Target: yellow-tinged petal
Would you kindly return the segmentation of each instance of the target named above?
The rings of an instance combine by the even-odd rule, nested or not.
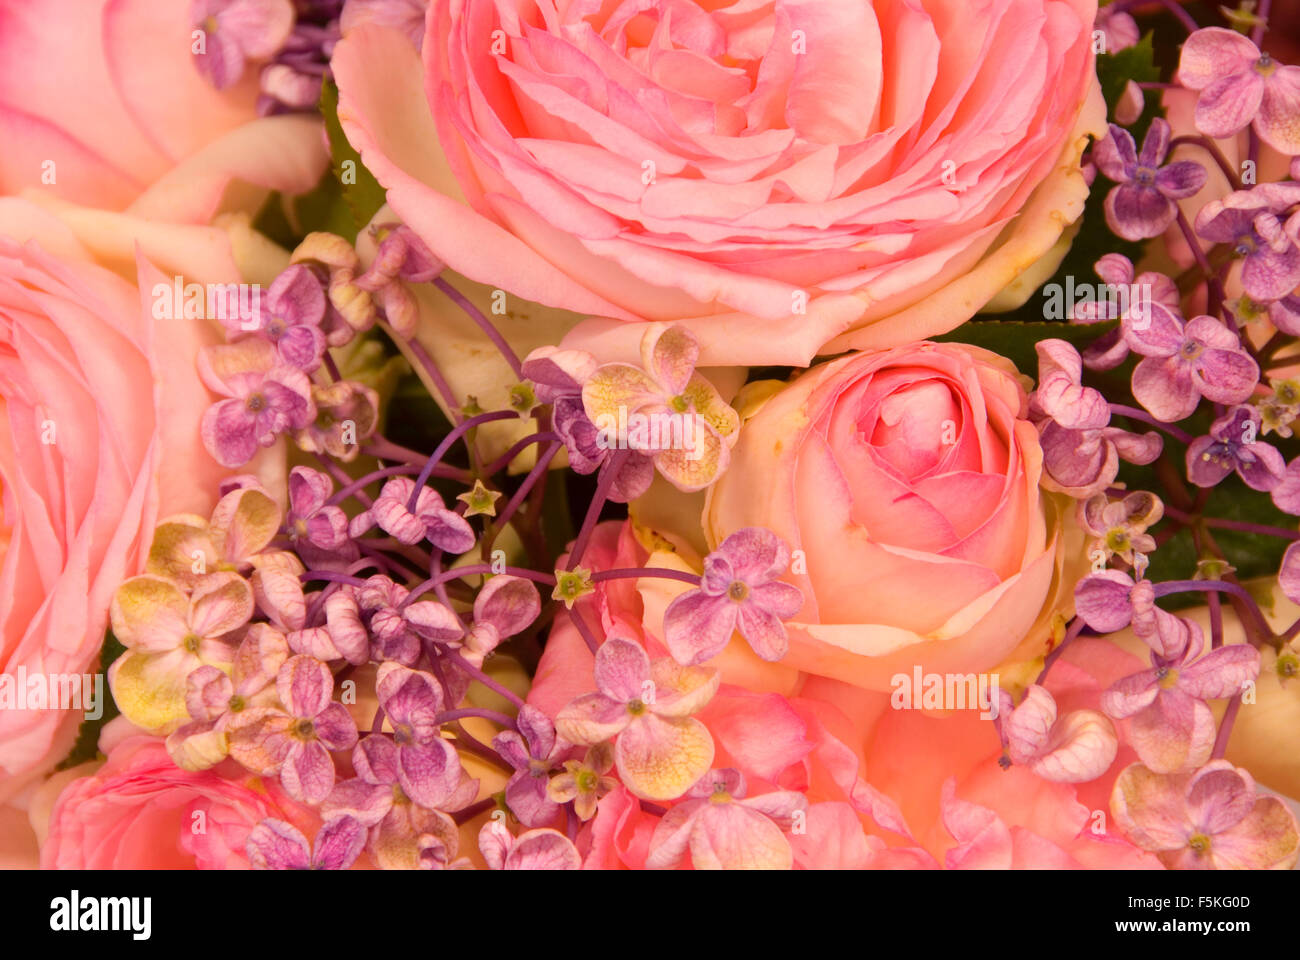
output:
[[[701,666],[684,666],[668,658],[660,658],[651,662],[651,677],[657,697],[652,711],[662,717],[687,717],[701,709],[713,698],[719,688],[720,676],[716,668]]]
[[[682,492],[692,492],[706,488],[725,471],[729,463],[730,451],[724,441],[701,420],[696,418],[692,449],[667,449],[654,454],[654,464],[665,478]]]
[[[621,410],[627,415],[648,403],[663,403],[666,399],[656,382],[641,368],[629,364],[611,363],[600,366],[583,387],[582,395],[584,407],[588,417],[597,427],[616,428]]]
[[[740,418],[736,411],[724,401],[719,393],[709,380],[698,374],[694,374],[682,395],[689,401],[692,409],[698,414],[724,438],[729,440],[729,445],[734,443],[738,436]]]
[[[190,671],[200,665],[198,659],[179,651],[161,655],[129,650],[110,665],[108,677],[114,700],[125,717],[137,726],[155,733],[167,733],[190,719],[185,701],[185,679]]]
[[[230,564],[239,564],[247,561],[270,543],[281,523],[280,508],[270,496],[256,488],[241,488],[228,494],[219,501],[212,515],[211,527],[213,542],[221,561]]]
[[[111,602],[110,617],[114,635],[125,647],[160,652],[172,649],[182,642],[187,633],[190,603],[183,590],[171,580],[147,574],[128,579],[119,587]]]
[[[176,731],[167,738],[167,744],[169,755],[180,768],[191,771],[199,771],[211,768],[228,756],[228,743],[225,731],[216,727],[185,735],[185,728]]]
[[[173,579],[188,589],[208,573],[217,569],[218,555],[210,537],[207,520],[197,515],[183,514],[167,518],[157,526],[146,565],[146,573]]]
[[[665,801],[679,798],[710,769],[714,755],[714,742],[705,725],[693,718],[663,719],[653,714],[646,714],[631,724],[618,737],[615,750],[616,765],[621,779],[628,789],[641,798],[654,801]]]
[[[684,326],[656,323],[649,326],[642,338],[640,348],[643,367],[657,380],[662,388],[672,393],[682,389],[690,379],[699,357],[698,341]]]

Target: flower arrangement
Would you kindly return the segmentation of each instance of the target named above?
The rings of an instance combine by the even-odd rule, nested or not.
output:
[[[54,868],[455,869],[1293,869],[1300,854],[1300,764],[1290,738],[1300,713],[1300,442],[1300,39],[1294,14],[1261,0],[1200,24],[1178,3],[1080,0],[491,3],[486,0],[133,0],[98,4],[84,31],[61,30],[72,4],[21,16],[0,2],[0,188],[0,554],[0,864]]]

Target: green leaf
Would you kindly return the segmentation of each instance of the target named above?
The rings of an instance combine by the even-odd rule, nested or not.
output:
[[[351,214],[352,228],[350,233],[337,232],[353,241],[358,232],[365,227],[387,200],[384,189],[362,163],[360,155],[347,140],[338,118],[339,92],[333,80],[327,77],[323,85],[320,107],[329,141],[335,182],[340,191],[342,200]]]
[[[111,720],[118,716],[120,712],[110,693],[103,699],[101,716],[95,719],[84,719],[79,728],[77,738],[70,752],[57,766],[57,770],[68,769],[93,760],[98,756],[98,740],[103,727]],[[125,648],[109,630],[106,636],[100,655],[98,673],[105,675],[112,662],[125,652]],[[104,692],[108,694],[107,685]]]
[[[1161,73],[1155,61],[1152,31],[1148,31],[1137,44],[1112,54],[1102,54],[1097,57],[1097,72],[1104,98],[1108,106],[1108,120],[1115,122],[1115,107],[1130,80],[1138,83],[1159,81]],[[1139,120],[1128,128],[1140,145],[1152,118],[1160,114],[1158,93],[1146,96],[1144,110]]]
[[[1079,348],[1117,326],[1117,321],[1087,325],[1064,322],[1020,321],[978,319],[966,323],[949,333],[933,338],[940,342],[959,342],[973,344],[1010,359],[1021,373],[1037,376],[1037,357],[1035,346],[1039,341],[1052,338],[1064,340]]]

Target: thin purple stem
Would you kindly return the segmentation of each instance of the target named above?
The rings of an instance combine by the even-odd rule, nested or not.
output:
[[[345,486],[352,484],[352,477],[348,474],[329,457],[318,452],[314,454],[318,461],[324,466],[336,483]],[[373,501],[365,494],[359,490],[351,492],[367,510],[373,505]]]
[[[419,469],[408,463],[384,468],[372,472],[343,487],[330,497],[327,503],[331,505],[337,505],[358,491],[364,490],[365,487],[378,480],[397,475],[414,473]]]
[[[419,494],[428,480],[437,464],[456,441],[470,430],[482,424],[499,420],[516,418],[517,414],[512,411],[494,411],[471,417],[457,424],[439,444],[427,460],[417,479],[407,504],[407,510],[411,513],[415,510]]]
[[[362,579],[334,571],[310,570],[300,575],[302,582],[325,581],[354,586],[364,586],[367,582]]]
[[[525,703],[518,695],[493,679],[484,672],[453,651],[447,651],[444,655],[447,660],[485,686],[504,697],[518,707],[522,707]]]
[[[595,655],[601,645],[583,618],[578,610],[571,608],[568,612],[572,621],[592,654]]]
[[[1230,593],[1254,605],[1254,599],[1245,588],[1237,584],[1219,580],[1172,580],[1154,584],[1154,596],[1158,598],[1176,593],[1196,591],[1207,592],[1218,591]]]
[[[496,801],[494,797],[488,797],[458,811],[451,815],[453,820],[458,826],[462,826],[479,815],[496,806]]]
[[[609,493],[627,455],[627,451],[617,450],[612,453],[602,466],[597,485],[580,530],[569,555],[567,569],[572,570],[576,568],[581,559]]]
[[[1229,701],[1219,727],[1212,753],[1211,759],[1220,759],[1225,755],[1232,728],[1242,703],[1242,696],[1239,692]]]
[[[559,435],[551,431],[545,431],[532,434],[518,441],[507,451],[483,469],[483,473],[487,476],[492,476],[509,465],[518,454],[532,444],[540,444],[560,440]]]
[[[508,566],[497,568],[488,563],[462,565],[435,574],[427,580],[414,587],[398,609],[404,608],[422,594],[446,582],[470,576],[492,573],[502,573],[526,579],[549,586],[554,586],[556,582],[554,575],[523,568]]]
[[[702,579],[698,574],[666,568],[616,568],[597,572],[591,575],[590,579],[593,583],[617,579],[636,579],[644,577],[656,577],[681,581],[698,587]]]
[[[518,379],[523,380],[522,367],[519,358],[490,320],[456,288],[440,276],[432,280],[433,284],[461,308],[483,331],[510,366]]]
[[[546,472],[550,462],[562,447],[563,443],[555,442],[540,455],[535,465],[519,486],[503,510],[496,518],[488,538],[493,541],[527,497],[534,486]]]
[[[502,713],[484,708],[459,708],[438,714],[434,723],[441,724],[469,717],[478,717],[488,720],[508,729],[514,729],[516,725],[514,719]]]
[[[442,395],[453,420],[458,422],[463,416],[460,406],[450,386],[443,376],[435,361],[418,341],[413,338],[405,342],[413,354],[426,371],[438,392]]]
[[[1193,437],[1176,426],[1160,421],[1145,411],[1133,407],[1117,404],[1111,404],[1110,407],[1112,415],[1119,416],[1145,423],[1163,431],[1186,445],[1192,443]]]
[[[1270,13],[1272,0],[1261,0],[1259,7],[1255,14],[1257,21],[1252,29],[1251,40],[1257,47],[1261,46],[1264,34],[1268,27],[1267,21]]]

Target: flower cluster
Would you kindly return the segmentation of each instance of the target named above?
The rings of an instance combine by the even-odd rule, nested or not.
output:
[[[99,732],[104,761],[71,774],[50,811],[45,864],[132,863],[127,827],[138,808],[186,863],[264,869],[1290,868],[1300,859],[1300,825],[1281,796],[1300,787],[1276,719],[1296,717],[1300,588],[1300,217],[1300,69],[1274,57],[1264,14],[1202,29],[1179,4],[1141,12],[1185,33],[1174,74],[1160,81],[1130,77],[1101,117],[1086,38],[1105,45],[1106,71],[1142,59],[1133,3],[1092,8],[1059,0],[971,4],[644,4],[512,5],[411,0],[192,0],[190,77],[207,95],[240,96],[273,129],[322,108],[336,171],[308,204],[262,195],[257,215],[210,218],[185,255],[230,231],[230,267],[252,246],[271,248],[254,284],[209,283],[210,327],[186,329],[180,363],[129,362],[162,403],[183,395],[185,414],[142,439],[117,429],[143,407],[123,376],[77,372],[96,311],[131,303],[139,291],[0,237],[0,467],[25,524],[0,538],[6,583],[46,585],[46,602],[9,601],[38,628],[3,648],[26,651],[70,623],[112,628],[101,654],[119,717]],[[1000,310],[1042,277],[1060,230],[1080,217],[1087,182],[1097,189],[1079,230],[1101,285],[1048,324],[1008,321],[952,330],[981,303]],[[100,339],[150,358],[158,339],[152,315]],[[882,63],[899,49],[934,67],[922,86],[888,77]],[[87,459],[30,435],[48,422],[95,452]],[[157,278],[155,242],[135,241],[142,291]],[[243,196],[234,174],[211,189],[213,209]],[[44,530],[91,517],[43,557]],[[967,57],[947,39],[968,30],[990,46]],[[200,813],[217,828],[187,833],[176,821]],[[158,196],[118,217],[152,216]],[[121,506],[126,532],[102,518]]]

